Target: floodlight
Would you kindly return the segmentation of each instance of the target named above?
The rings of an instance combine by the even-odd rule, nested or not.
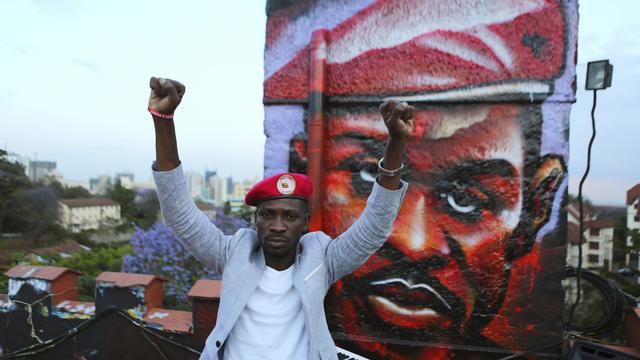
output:
[[[613,65],[607,60],[603,60],[599,61],[593,61],[588,63],[586,82],[585,90],[598,90],[605,89],[611,86],[612,75],[613,69]]]

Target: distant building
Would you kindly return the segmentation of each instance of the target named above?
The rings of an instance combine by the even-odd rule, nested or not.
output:
[[[89,182],[90,188],[90,193],[97,195],[105,195],[111,186],[111,177],[108,175],[101,175],[96,178],[91,178]]]
[[[582,268],[597,269],[603,268],[609,271],[613,271],[613,249],[614,225],[612,221],[606,220],[590,220],[584,222],[584,226],[582,254]],[[581,241],[579,234],[579,224],[568,222],[568,236],[567,263],[573,266],[577,266],[579,257],[579,248]]]
[[[115,183],[120,182],[121,186],[127,189],[133,189],[134,187],[135,182],[135,178],[133,173],[125,172],[121,173],[117,173],[115,177]]]
[[[205,198],[213,201],[216,206],[221,207],[227,199],[228,195],[227,184],[227,180],[220,176],[218,176],[216,172],[206,172],[205,175],[205,186],[206,190],[204,194],[209,195]]]
[[[582,240],[579,235],[580,214],[578,201],[572,201],[566,206],[567,214],[567,252],[566,263],[572,266],[577,266],[579,257],[579,248],[582,243],[582,267],[593,269],[604,268],[613,272],[614,222],[607,219],[599,219],[597,215],[590,209],[583,205],[584,230]]]
[[[64,199],[59,201],[59,220],[64,227],[73,232],[96,229],[107,226],[111,226],[119,224],[121,220],[120,205],[111,199],[95,198],[89,198],[85,199]]]
[[[192,198],[197,199],[203,197],[203,181],[204,183],[203,177],[201,174],[194,172],[186,172],[185,175],[186,180],[189,193],[191,194]]]
[[[28,168],[28,174],[30,179],[35,182],[41,181],[45,179],[50,176],[59,177],[59,173],[56,172],[57,165],[55,161],[30,161]]]
[[[640,182],[627,191],[627,195],[626,204],[627,208],[626,225],[628,231],[636,231],[640,232]],[[636,269],[640,269],[640,257],[636,254],[628,254],[627,260],[628,266],[637,262],[637,266]],[[627,246],[633,246],[632,237],[629,235],[626,240]],[[638,280],[640,283],[640,278]]]

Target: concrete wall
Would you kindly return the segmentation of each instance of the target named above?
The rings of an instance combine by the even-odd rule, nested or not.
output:
[[[416,106],[415,131],[406,152],[404,178],[411,184],[393,231],[385,246],[355,273],[337,282],[325,300],[332,333],[339,346],[369,357],[405,358],[494,357],[520,349],[536,349],[561,341],[563,292],[560,283],[564,271],[566,216],[562,209],[567,183],[569,111],[574,98],[577,31],[577,1],[563,0],[468,0],[454,1],[418,0],[374,1],[368,0],[298,1],[272,0],[267,3],[268,22],[265,55],[265,176],[281,171],[306,171],[310,86],[322,110],[321,229],[335,237],[353,223],[362,210],[376,174],[376,162],[383,154],[387,132],[376,108],[386,98],[402,99]],[[310,44],[312,33],[322,31],[326,53],[321,53],[325,86],[315,87],[311,80]],[[557,353],[557,347],[544,352]]]

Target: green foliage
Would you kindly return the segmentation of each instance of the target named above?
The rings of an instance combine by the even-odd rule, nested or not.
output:
[[[0,232],[9,232],[22,233],[25,239],[30,240],[37,245],[43,242],[60,242],[70,235],[58,224],[58,195],[54,188],[32,183],[24,172],[24,167],[19,163],[9,161],[5,150],[0,150]]]
[[[119,272],[122,265],[122,257],[131,253],[131,246],[127,244],[118,247],[108,246],[99,246],[95,247],[89,251],[80,251],[75,253],[72,257],[64,258],[57,256],[48,257],[48,265],[71,268],[82,273],[78,281],[78,299],[81,301],[94,301],[95,295],[95,277],[105,271],[110,271]]]
[[[254,210],[250,207],[245,204],[243,204],[233,215],[242,219],[250,223],[252,222],[254,215]]]
[[[131,246],[127,244],[122,246],[115,247],[109,246],[94,247],[91,251],[80,251],[75,253],[72,257],[66,258],[60,258],[51,265],[71,268],[79,271],[87,276],[94,277],[105,271],[120,271],[122,263],[122,257],[131,253]]]
[[[131,229],[133,224],[143,229],[147,229],[157,222],[157,218],[160,210],[160,206],[155,191],[144,191],[138,195],[134,190],[124,188],[118,180],[116,184],[107,191],[107,196],[121,205],[121,215],[126,222],[116,230],[121,231],[127,231]]]
[[[136,210],[134,205],[135,195],[136,197],[135,191],[123,187],[120,181],[117,181],[115,185],[107,190],[107,197],[113,200],[119,204],[121,208],[121,216],[130,221],[135,217]]]
[[[231,205],[229,201],[225,201],[223,205],[223,212],[225,215],[229,215],[231,212]]]
[[[49,184],[57,193],[60,198],[65,199],[90,198],[94,197],[88,190],[80,186],[68,187],[62,184],[58,180],[52,179]]]

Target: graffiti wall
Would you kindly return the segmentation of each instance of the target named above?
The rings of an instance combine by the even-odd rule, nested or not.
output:
[[[531,351],[538,359],[557,354],[562,337],[564,250],[566,226],[562,208],[567,186],[568,137],[569,111],[574,98],[577,27],[577,1],[565,0],[406,0],[386,1],[358,0],[274,1],[267,2],[268,21],[265,54],[265,176],[281,171],[316,172],[321,185],[315,205],[318,228],[336,237],[360,215],[377,173],[377,162],[383,154],[387,134],[377,109],[382,100],[394,98],[416,106],[414,133],[406,150],[404,178],[411,185],[387,243],[357,271],[335,283],[324,304],[336,345],[369,358],[412,359],[441,358],[499,358],[517,351]],[[312,164],[319,159],[319,169],[313,170]]]

